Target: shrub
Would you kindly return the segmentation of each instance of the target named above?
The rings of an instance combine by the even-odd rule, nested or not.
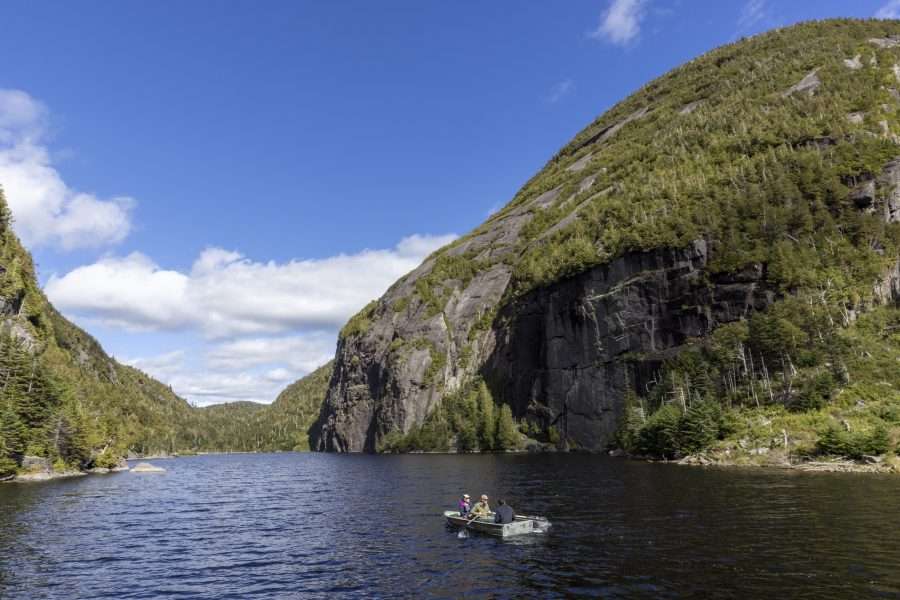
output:
[[[833,422],[825,430],[820,432],[816,448],[818,453],[824,455],[842,456],[854,459],[858,459],[867,454],[872,455],[878,455],[888,452],[890,445],[888,431],[882,424],[878,424],[869,431],[850,432],[845,430]]]
[[[552,444],[558,444],[561,438],[558,428],[552,425],[548,428],[547,433],[548,441]]]
[[[97,455],[94,459],[93,463],[95,467],[102,468],[113,468],[117,466],[120,458],[116,453],[108,449],[107,450]]]
[[[678,440],[677,445],[681,453],[688,454],[698,452],[708,447],[719,438],[721,429],[722,415],[722,409],[718,403],[711,401],[694,402],[679,419],[678,430]]]
[[[672,404],[663,406],[651,415],[647,422],[640,431],[638,441],[638,450],[641,454],[666,458],[675,458],[679,451],[679,434],[680,410]]]
[[[344,339],[355,336],[365,334],[371,326],[375,311],[378,302],[374,300],[369,303],[359,312],[352,317],[344,326],[340,332],[340,338]]]
[[[833,392],[837,386],[837,382],[831,372],[827,371],[822,371],[803,381],[800,386],[799,392],[792,401],[790,407],[797,410],[819,410],[828,404],[831,398]]]
[[[518,448],[519,438],[519,433],[512,415],[512,411],[508,405],[503,404],[500,409],[497,421],[497,432],[496,436],[497,444],[497,448],[501,450],[512,450]]]
[[[0,477],[5,477],[15,473],[18,467],[17,463],[13,459],[4,457],[0,457]]]

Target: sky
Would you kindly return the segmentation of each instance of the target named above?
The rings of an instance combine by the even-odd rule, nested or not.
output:
[[[900,18],[900,0],[732,0],[570,0],[564,3],[395,0],[138,2],[5,0],[0,7],[0,180],[13,213],[15,230],[36,259],[41,284],[54,306],[97,338],[112,356],[156,376],[197,406],[236,400],[271,402],[286,385],[332,358],[341,324],[431,252],[473,228],[501,206],[581,128],[649,80],[702,53],[745,36],[805,20],[833,17]]]

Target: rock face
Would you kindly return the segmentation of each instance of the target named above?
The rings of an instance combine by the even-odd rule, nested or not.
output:
[[[727,276],[704,277],[709,254],[706,243],[699,240],[686,249],[632,253],[546,288],[538,289],[505,306],[499,316],[494,349],[481,370],[487,380],[516,413],[556,427],[568,443],[590,450],[604,450],[620,423],[623,395],[627,389],[645,389],[654,379],[661,362],[690,338],[708,334],[715,326],[745,317],[752,311],[762,309],[774,300],[776,294],[767,288],[762,267]]]
[[[900,221],[900,149],[891,118],[900,96],[890,84],[900,53],[897,24],[850,21],[785,29],[711,52],[650,83],[581,131],[501,210],[475,230],[434,254],[349,322],[340,338],[328,393],[309,435],[313,451],[374,452],[388,433],[409,431],[423,422],[446,395],[483,376],[495,399],[511,406],[514,417],[560,435],[560,447],[600,450],[607,446],[621,421],[625,389],[644,393],[654,385],[661,365],[693,340],[774,304],[803,285],[825,289],[832,281],[811,281],[790,257],[804,257],[801,269],[843,269],[825,254],[818,265],[814,254],[848,241],[846,230],[828,219],[866,222],[874,237],[851,240],[872,264],[882,262],[883,277],[853,282],[858,305],[846,308],[845,314],[900,297],[900,266],[887,230]],[[885,82],[875,93],[866,96],[853,78]],[[835,231],[833,239],[813,240],[825,223]],[[866,169],[843,157],[867,155]],[[869,47],[868,51],[848,57],[845,48]]]

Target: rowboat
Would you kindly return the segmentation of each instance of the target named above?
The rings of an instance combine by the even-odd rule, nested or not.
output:
[[[471,520],[460,515],[459,511],[444,511],[444,515],[448,523],[453,526],[500,537],[506,537],[525,534],[546,532],[551,523],[545,518],[541,517],[517,515],[512,523],[502,524],[494,523],[494,512],[488,516]]]

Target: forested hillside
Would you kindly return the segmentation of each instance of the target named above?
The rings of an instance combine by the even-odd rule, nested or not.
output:
[[[284,451],[309,451],[308,429],[318,415],[332,372],[332,361],[307,375],[284,389],[272,404],[267,405],[245,402],[230,403],[198,409],[197,418],[201,424],[202,438],[197,445],[198,449],[214,451],[248,451],[261,452]]]
[[[619,445],[634,453],[671,458],[708,450],[785,458],[818,454],[862,455],[894,452],[900,432],[900,311],[900,188],[900,24],[895,21],[831,20],[781,29],[716,49],[651,82],[598,118],[567,144],[505,206],[474,231],[437,252],[351,320],[340,338],[334,378],[312,440],[319,450],[374,451],[426,429],[457,443],[462,429],[445,408],[484,379],[497,403],[510,407],[523,432],[562,448],[603,449]]]
[[[308,449],[307,429],[317,414],[331,373],[330,363],[292,385],[271,406],[238,403],[203,409],[194,408],[165,385],[136,369],[119,363],[107,355],[95,339],[57,313],[39,288],[32,260],[10,227],[12,216],[0,188],[0,478],[16,472],[25,456],[47,458],[59,470],[114,466],[123,456],[199,451],[250,451]]]
[[[61,316],[49,303],[38,287],[32,260],[10,227],[11,215],[0,189],[0,353],[0,476],[13,472],[26,455],[48,458],[60,468],[80,468],[115,465],[128,451],[144,453],[166,452],[185,447],[189,438],[181,424],[191,421],[192,408],[168,388],[137,370],[120,364],[110,358],[93,338]]]

